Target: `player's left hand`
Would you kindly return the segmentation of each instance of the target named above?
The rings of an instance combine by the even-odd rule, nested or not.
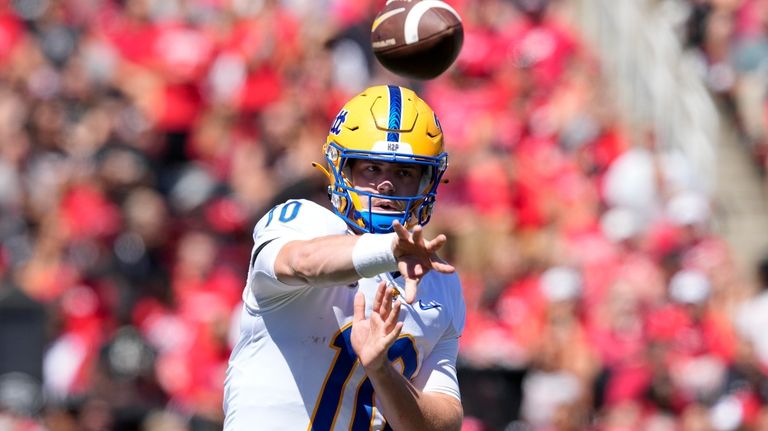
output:
[[[351,337],[352,346],[362,366],[367,370],[381,369],[387,362],[387,351],[401,333],[403,323],[398,321],[401,303],[393,300],[394,289],[386,286],[386,283],[382,281],[379,285],[375,295],[371,314],[369,318],[365,319],[365,295],[358,290],[354,300],[354,310]]]

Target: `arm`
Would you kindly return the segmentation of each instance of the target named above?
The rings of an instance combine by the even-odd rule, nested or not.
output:
[[[365,371],[373,386],[383,415],[395,430],[460,430],[464,411],[460,402],[456,397],[441,393],[421,391],[395,369],[387,358],[386,352],[398,337],[402,328],[402,322],[398,322],[400,307],[400,301],[392,301],[393,290],[381,283],[376,294],[370,319],[365,319],[365,297],[360,293],[355,297],[352,340],[352,344]]]
[[[386,361],[379,369],[366,368],[366,372],[373,385],[380,404],[379,408],[394,430],[460,430],[463,416],[463,409],[459,400],[449,395],[433,392],[421,392],[416,387],[394,368],[390,362]]]
[[[418,281],[431,269],[447,273],[455,271],[454,267],[442,261],[436,253],[446,243],[446,237],[442,234],[432,240],[424,240],[422,226],[417,226],[412,233],[396,222],[394,234],[367,234],[363,236],[349,235],[333,235],[304,240],[296,240],[287,242],[278,253],[274,265],[275,274],[280,281],[287,284],[306,284],[323,287],[352,283],[363,277],[370,277],[370,268],[365,268],[373,255],[377,260],[384,255],[390,256],[383,259],[391,263],[376,264],[372,274],[398,270],[402,273],[406,280],[406,301],[412,303],[415,298]]]
[[[275,274],[280,281],[287,284],[309,284],[315,286],[332,286],[338,284],[353,283],[361,278],[354,267],[352,257],[353,249],[358,240],[358,236],[348,235],[333,235],[304,240],[297,240],[286,243],[280,250],[274,263]]]

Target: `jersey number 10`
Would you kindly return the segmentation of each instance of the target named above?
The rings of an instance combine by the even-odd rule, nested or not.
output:
[[[314,431],[327,431],[333,428],[340,406],[345,387],[355,368],[358,364],[356,355],[352,347],[350,338],[352,326],[349,324],[336,334],[330,346],[337,351],[335,359],[329,372],[317,401],[308,429]],[[374,396],[373,387],[369,379],[365,378],[356,391],[355,404],[353,414],[353,421],[349,429],[355,431],[370,430],[372,423]],[[394,342],[388,351],[388,359],[392,362],[401,361],[403,375],[410,380],[417,368],[417,353],[411,338],[407,336],[403,336]],[[391,427],[387,426],[383,429],[391,431]]]

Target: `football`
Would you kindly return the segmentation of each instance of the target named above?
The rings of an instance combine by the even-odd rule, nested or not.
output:
[[[375,17],[371,31],[371,42],[374,55],[385,68],[396,74],[409,78],[424,80],[437,77],[451,66],[460,52],[463,42],[463,27],[459,14],[448,4],[439,0],[388,0],[384,8]]]

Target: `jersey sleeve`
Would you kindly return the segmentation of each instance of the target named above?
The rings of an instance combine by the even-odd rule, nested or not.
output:
[[[456,359],[458,352],[458,337],[444,337],[438,342],[422,364],[421,370],[415,378],[413,383],[416,387],[424,392],[435,392],[447,394],[461,400],[456,368]]]
[[[443,277],[446,281],[442,287],[446,292],[451,292],[450,301],[452,316],[451,321],[445,331],[432,350],[423,361],[421,368],[413,382],[416,387],[425,392],[435,392],[447,394],[461,400],[457,376],[456,363],[459,347],[459,338],[462,334],[465,322],[466,309],[458,275],[454,274]]]
[[[276,206],[263,216],[255,226],[253,234],[254,244],[251,257],[247,289],[243,296],[247,306],[261,308],[268,303],[290,294],[305,287],[303,284],[289,285],[278,280],[274,270],[274,263],[279,252],[286,243],[296,240],[306,240],[318,237],[347,233],[346,224],[332,212],[316,203],[306,200],[290,200]],[[261,302],[260,307],[256,302]]]

